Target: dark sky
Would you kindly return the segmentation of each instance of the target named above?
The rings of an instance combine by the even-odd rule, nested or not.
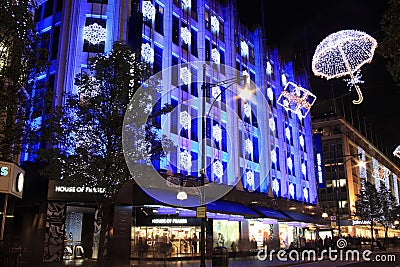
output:
[[[301,1],[264,1],[264,11],[266,39],[268,46],[278,48],[282,57],[294,60],[296,68],[305,69],[310,76],[310,86],[317,99],[315,105],[322,105],[327,102],[326,99],[332,99],[333,93],[335,97],[343,96],[343,103],[349,111],[352,106],[353,117],[356,118],[358,113],[362,124],[365,116],[366,127],[362,126],[362,130],[367,128],[368,138],[380,144],[380,148],[390,154],[400,142],[400,134],[396,131],[400,129],[400,118],[398,111],[400,96],[400,87],[396,86],[385,67],[385,60],[375,52],[372,62],[361,67],[362,80],[366,83],[359,85],[364,96],[364,101],[360,105],[351,105],[351,100],[357,99],[356,92],[349,93],[346,83],[339,78],[328,80],[314,76],[311,70],[311,59],[318,44],[329,35],[340,30],[358,30],[363,31],[375,38],[379,43],[383,36],[380,23],[387,6],[387,0],[352,0],[318,1],[313,0]],[[244,24],[261,24],[261,0],[237,0],[239,16]]]

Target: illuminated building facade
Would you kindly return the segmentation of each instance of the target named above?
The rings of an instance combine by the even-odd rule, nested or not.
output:
[[[266,239],[275,240],[279,247],[287,247],[301,235],[312,234],[304,229],[312,220],[304,214],[304,205],[308,205],[308,214],[315,212],[317,198],[310,114],[303,118],[277,104],[278,97],[289,81],[305,87],[308,83],[305,75],[295,75],[293,63],[280,60],[277,49],[267,49],[262,32],[258,27],[253,32],[240,23],[234,1],[196,0],[153,0],[149,1],[105,0],[70,1],[48,0],[41,3],[34,13],[39,32],[49,37],[50,56],[52,65],[48,73],[41,78],[56,92],[54,103],[62,103],[64,92],[75,92],[74,77],[87,69],[88,59],[96,54],[110,51],[114,41],[124,41],[134,50],[140,49],[142,60],[152,65],[154,73],[174,65],[185,64],[177,73],[171,73],[171,87],[181,80],[186,84],[167,96],[163,101],[179,108],[167,128],[168,133],[177,146],[177,151],[171,153],[166,160],[153,162],[155,168],[179,176],[199,177],[201,128],[201,120],[190,120],[201,115],[201,104],[195,100],[192,105],[181,105],[183,101],[200,97],[202,92],[200,84],[186,81],[188,70],[192,80],[202,75],[202,70],[195,67],[191,62],[204,61],[217,67],[218,79],[208,72],[206,76],[206,84],[212,84],[227,78],[223,64],[231,67],[248,76],[260,88],[261,93],[254,95],[250,101],[233,100],[225,89],[212,86],[207,87],[206,95],[211,98],[217,98],[222,104],[213,109],[214,120],[207,122],[206,137],[214,141],[214,147],[207,143],[207,178],[211,181],[220,180],[222,184],[236,187],[225,199],[233,205],[238,204],[245,207],[228,211],[228,204],[214,207],[215,212],[244,216],[233,224],[227,217],[216,219],[207,232],[216,238],[213,232],[229,229],[235,233],[225,243],[228,247],[233,240],[252,239],[253,234],[259,233],[258,228],[267,229],[263,235],[254,237],[260,248]],[[229,145],[226,128],[235,126],[234,119],[228,116],[227,108],[233,110],[246,126],[246,132],[239,131],[230,137],[234,142],[234,146]],[[143,234],[148,238],[147,229],[139,227],[151,226],[152,221],[144,221],[132,231],[132,240],[137,240],[136,233]],[[251,204],[264,208],[264,213],[247,210]],[[144,207],[153,210],[163,203],[148,203]],[[143,213],[135,208],[133,214],[143,218]],[[154,222],[158,224],[169,221],[158,217]],[[23,160],[31,160],[34,155],[24,154]],[[193,233],[197,233],[198,222],[193,222]],[[279,226],[287,232],[279,237]],[[277,210],[290,211],[292,215],[286,215]],[[181,226],[182,220],[171,220]],[[42,117],[37,116],[36,120],[39,125]],[[213,210],[213,202],[208,209]],[[177,251],[185,251],[184,246]],[[231,158],[238,159],[230,163]]]
[[[334,215],[339,216],[341,231],[342,235],[361,236],[370,237],[370,226],[364,222],[354,219],[356,195],[360,193],[363,181],[367,181],[375,185],[378,190],[382,183],[390,190],[394,197],[397,205],[399,204],[399,182],[400,168],[387,156],[381,151],[357,129],[343,117],[335,115],[327,115],[329,116],[313,117],[314,141],[321,139],[321,143],[315,142],[320,149],[322,168],[323,168],[321,182],[318,182],[318,196],[320,207],[326,211],[330,216]],[[374,235],[383,238],[385,229],[377,224]],[[389,237],[399,233],[390,228]],[[339,188],[338,197],[336,197],[336,188]],[[365,162],[367,165],[359,164],[359,161]],[[339,215],[337,215],[337,207],[339,207]],[[317,151],[315,157],[319,157]],[[336,177],[335,174],[335,165],[336,167]]]

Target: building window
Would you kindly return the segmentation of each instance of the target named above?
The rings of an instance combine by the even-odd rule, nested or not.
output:
[[[221,41],[224,41],[224,22],[222,21],[220,21],[219,28],[219,37]]]
[[[190,86],[191,86],[191,94],[196,97],[198,97],[198,88],[197,75],[197,71],[198,73],[197,69],[192,67],[191,69],[191,73],[192,77],[191,80],[192,82]]]
[[[197,21],[197,0],[191,0],[191,15],[193,19]]]
[[[206,29],[210,30],[211,26],[210,19],[210,12],[207,8],[205,11],[205,25]]]
[[[221,49],[220,50],[220,72],[223,74],[225,74],[225,51]]]
[[[191,54],[196,57],[198,57],[198,53],[197,38],[197,30],[196,30],[192,28],[191,31]]]
[[[178,85],[178,67],[175,65],[178,65],[179,61],[178,60],[178,56],[177,58],[174,54],[172,57],[172,66],[175,66],[172,69],[171,80],[172,78],[171,83],[176,86]]]
[[[206,38],[205,41],[205,60],[209,62],[211,58],[211,53],[210,40]]]
[[[160,72],[161,75],[162,65],[162,58],[163,50],[162,48],[155,45],[154,48],[154,64],[153,66],[154,74]]]
[[[177,99],[171,98],[171,105],[173,108],[174,109],[171,114],[171,132],[175,134],[179,133],[178,132],[178,119],[179,113],[177,109],[178,103]]]
[[[50,0],[46,1],[44,5],[45,5],[44,12],[44,18],[46,18],[52,15],[53,13],[54,0]]]
[[[64,0],[57,0],[56,5],[56,13],[62,11],[63,1]]]
[[[178,46],[179,42],[179,18],[175,16],[173,16],[172,27],[172,39],[173,43],[177,44]]]
[[[191,108],[191,118],[192,116],[191,125],[191,130],[190,128],[191,134],[191,140],[196,141],[198,141],[198,120],[197,118],[198,114],[198,110]],[[192,159],[193,161],[193,158]]]
[[[249,57],[250,63],[254,65],[255,63],[255,56],[254,47],[250,46],[249,49]]]
[[[54,27],[52,39],[51,57],[51,60],[55,60],[57,57],[58,50],[59,44],[60,26],[55,26],[57,27]]]
[[[155,31],[160,34],[163,35],[163,29],[164,11],[164,7],[159,4],[156,1],[155,8],[156,6],[155,23]]]
[[[173,0],[174,5],[178,6],[179,8],[180,6],[180,0]]]

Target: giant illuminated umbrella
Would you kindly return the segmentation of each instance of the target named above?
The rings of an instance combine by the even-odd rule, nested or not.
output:
[[[354,74],[366,63],[370,63],[374,54],[377,44],[376,40],[369,35],[361,31],[355,30],[343,30],[332,34],[325,38],[317,47],[312,60],[312,69],[315,75],[328,79],[341,77],[346,75],[350,75],[351,83],[355,88],[359,98],[358,100],[353,100],[353,104],[359,104],[363,101],[363,97]]]

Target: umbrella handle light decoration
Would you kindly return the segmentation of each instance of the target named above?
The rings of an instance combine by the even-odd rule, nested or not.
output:
[[[346,75],[350,76],[352,82],[350,84],[355,88],[358,95],[358,99],[353,101],[354,104],[360,104],[363,100],[363,96],[354,74],[365,64],[371,62],[375,50],[377,46],[377,41],[369,35],[364,32],[355,30],[343,30],[332,34],[325,38],[316,48],[312,61],[312,69],[314,74],[328,79],[341,77]]]

